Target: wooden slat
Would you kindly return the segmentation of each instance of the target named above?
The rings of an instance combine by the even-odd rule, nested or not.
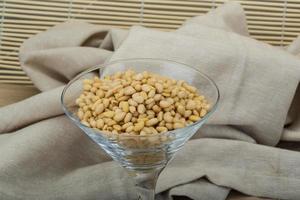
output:
[[[30,80],[29,77],[25,76],[5,76],[0,74],[0,80],[28,80],[29,81]]]
[[[20,33],[22,34],[18,33],[15,33],[5,32],[5,30],[3,30],[2,35],[3,36],[9,36],[21,38],[27,38],[33,35],[34,34],[24,34]]]
[[[30,24],[40,25],[38,24],[48,25],[48,29],[49,28],[61,22],[49,21],[48,21],[36,19],[34,21],[30,19],[25,19],[21,17],[14,19],[5,19],[5,23],[17,24],[21,24],[25,25],[27,24],[32,25]],[[126,24],[114,24],[110,23],[112,24],[107,24],[111,27],[127,28],[131,25],[124,23]],[[88,22],[99,25],[103,25],[103,22],[96,20],[85,20]],[[109,23],[109,21],[106,21],[106,23]],[[81,21],[83,20],[78,20]]]
[[[13,56],[17,57],[18,56],[18,52],[14,51],[5,51],[1,49],[0,52],[0,57],[2,57],[2,55],[5,56]]]
[[[167,4],[171,4],[185,6],[206,6],[211,7],[213,2],[212,0],[202,0],[190,1],[170,0],[146,0],[145,4],[146,3],[152,3],[156,4],[158,3]],[[260,1],[250,0],[235,0],[235,1],[240,3],[243,5],[263,6],[278,7],[282,7],[284,0],[270,0],[272,1],[264,0]],[[288,3],[290,5],[293,7],[298,8],[300,8],[299,0],[289,0]],[[229,0],[214,0],[214,2],[218,5],[222,4]],[[141,0],[118,0],[116,1],[123,2],[138,2]]]
[[[3,42],[4,41],[8,41],[19,42],[23,42],[24,40],[25,39],[15,37],[11,36],[13,37],[3,35],[3,32],[2,34],[2,38],[1,36]]]
[[[72,7],[72,16],[74,16],[73,13],[78,14],[78,13],[89,14],[97,14],[101,13],[101,15],[103,15],[110,16],[108,15],[117,16],[127,16],[138,17],[141,15],[140,14],[139,10],[136,10],[136,12],[128,12],[128,10],[124,10],[124,12],[119,12],[120,10],[107,11],[107,9],[102,9],[102,7],[95,7],[92,5],[84,7],[81,6],[77,8],[78,7]],[[52,7],[46,6],[48,7],[35,5],[14,4],[8,4],[6,7],[6,9],[11,8],[15,8],[13,9],[19,8],[23,9],[25,8],[29,8],[29,10],[34,10],[51,12],[63,14],[64,16],[68,16],[69,14],[68,15],[69,8],[67,7],[64,8],[60,7]]]
[[[15,75],[25,75],[25,72],[24,71],[10,70],[0,70],[0,74]]]
[[[19,42],[9,42],[2,40],[1,43],[1,45],[16,46],[20,46],[22,44]]]
[[[1,26],[4,28],[15,28],[24,29],[35,30],[39,30],[43,31],[49,28],[49,26],[45,26],[39,25],[38,26],[34,25],[29,25],[11,24],[7,23],[7,20],[6,23],[5,23]],[[28,24],[30,24],[29,22]]]
[[[282,31],[282,27],[280,26],[268,26],[252,25],[248,25],[248,28],[251,30],[269,30],[279,32],[277,31]],[[285,32],[297,32],[295,33],[299,34],[300,26],[299,28],[289,27],[285,27]]]
[[[17,66],[5,65],[2,64],[4,63],[0,63],[0,70],[5,69],[19,70],[21,70],[21,67]]]
[[[9,28],[5,28],[7,29],[3,30],[3,32],[16,33],[22,33],[35,34],[41,32],[40,30],[26,29],[21,29]]]
[[[47,25],[48,28],[57,24],[56,22],[50,21],[45,21],[38,19],[32,20],[28,20],[20,18],[21,19],[11,18],[5,18],[4,20],[4,24],[20,24],[28,26],[31,25],[35,25],[39,26],[42,25]]]
[[[120,7],[137,8],[139,9],[141,5],[140,3],[141,2],[137,0],[136,2],[125,2],[111,1],[107,1],[99,0],[101,1],[89,0],[75,0],[71,1],[73,2],[72,6],[76,5],[81,4],[84,6],[89,4],[93,4],[95,6],[105,6]],[[52,5],[60,5],[61,7],[61,3],[67,3],[67,5],[69,5],[69,1],[61,0],[56,0],[56,2],[51,2]],[[16,1],[23,1],[23,0],[13,0]],[[25,0],[24,1],[28,1],[29,0]]]
[[[4,56],[0,55],[0,60],[13,60],[13,61],[17,60],[18,62],[18,58],[17,58],[13,56]]]
[[[0,60],[0,64],[7,64],[15,66],[19,65],[19,62],[14,61],[4,60]],[[0,58],[1,59],[1,56]]]
[[[0,78],[0,83],[4,83],[17,84],[21,84],[32,85],[32,82],[27,80],[1,80]]]
[[[261,30],[250,30],[250,32],[249,30],[250,34],[255,35],[262,35],[266,34],[271,35],[280,35],[278,36],[282,35],[282,32],[281,31],[277,31]],[[297,35],[298,37],[298,33],[285,31],[284,35],[289,37],[290,35],[292,38],[292,39],[296,37]]]
[[[19,50],[20,47],[4,46],[1,46],[0,49],[3,50],[7,50],[5,51],[9,50],[10,52],[10,50],[18,52],[16,51],[20,51]]]

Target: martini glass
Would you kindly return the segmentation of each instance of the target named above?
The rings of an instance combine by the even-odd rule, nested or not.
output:
[[[215,110],[219,99],[219,92],[217,87],[213,80],[206,75],[194,68],[174,61],[155,59],[129,59],[125,60],[121,60],[93,67],[83,72],[70,81],[63,90],[61,97],[61,101],[64,112],[75,124],[108,154],[116,161],[127,170],[134,179],[138,194],[137,199],[146,200],[154,200],[155,196],[155,188],[158,177],[160,173],[178,150],[182,148],[184,144],[188,141],[205,122]],[[82,124],[76,114],[78,108],[75,101],[82,92],[82,80],[96,76],[103,78],[104,76],[113,74],[117,72],[129,70],[127,69],[132,69],[137,72],[147,71],[169,77],[178,80],[183,80],[197,88],[200,93],[205,96],[211,106],[209,112],[202,118],[196,122],[183,128],[153,135],[132,135],[125,133],[119,134],[115,134],[94,129]]]

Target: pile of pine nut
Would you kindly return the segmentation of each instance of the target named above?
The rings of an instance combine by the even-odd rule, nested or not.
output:
[[[196,88],[182,80],[175,80],[171,78],[145,71],[140,74],[132,70],[128,70],[124,72],[118,72],[114,74],[106,76],[102,79],[98,77],[83,80],[83,93],[76,99],[76,103],[79,107],[77,115],[83,124],[89,127],[98,129],[105,132],[109,132],[117,134],[125,133],[135,135],[151,135],[161,133],[172,130],[185,127],[199,120],[205,116],[210,109],[210,105],[204,96],[199,94]]]

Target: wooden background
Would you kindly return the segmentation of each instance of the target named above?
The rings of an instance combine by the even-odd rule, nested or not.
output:
[[[72,18],[84,20],[96,24],[106,25],[126,28],[138,24],[148,27],[166,30],[172,30],[181,25],[183,21],[196,15],[201,15],[229,0],[114,0],[19,0],[0,0],[0,14],[1,18],[0,25],[0,83],[32,84],[30,80],[21,69],[19,65],[18,56],[19,48],[23,41],[33,35],[45,30],[54,25],[65,21]],[[261,40],[273,45],[287,45],[297,36],[300,31],[300,0],[239,0],[246,12],[249,31],[254,38]]]

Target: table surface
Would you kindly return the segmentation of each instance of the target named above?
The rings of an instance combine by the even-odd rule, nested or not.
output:
[[[24,99],[39,93],[39,90],[37,89],[33,86],[18,85],[8,84],[0,84],[0,107],[17,102]]]

